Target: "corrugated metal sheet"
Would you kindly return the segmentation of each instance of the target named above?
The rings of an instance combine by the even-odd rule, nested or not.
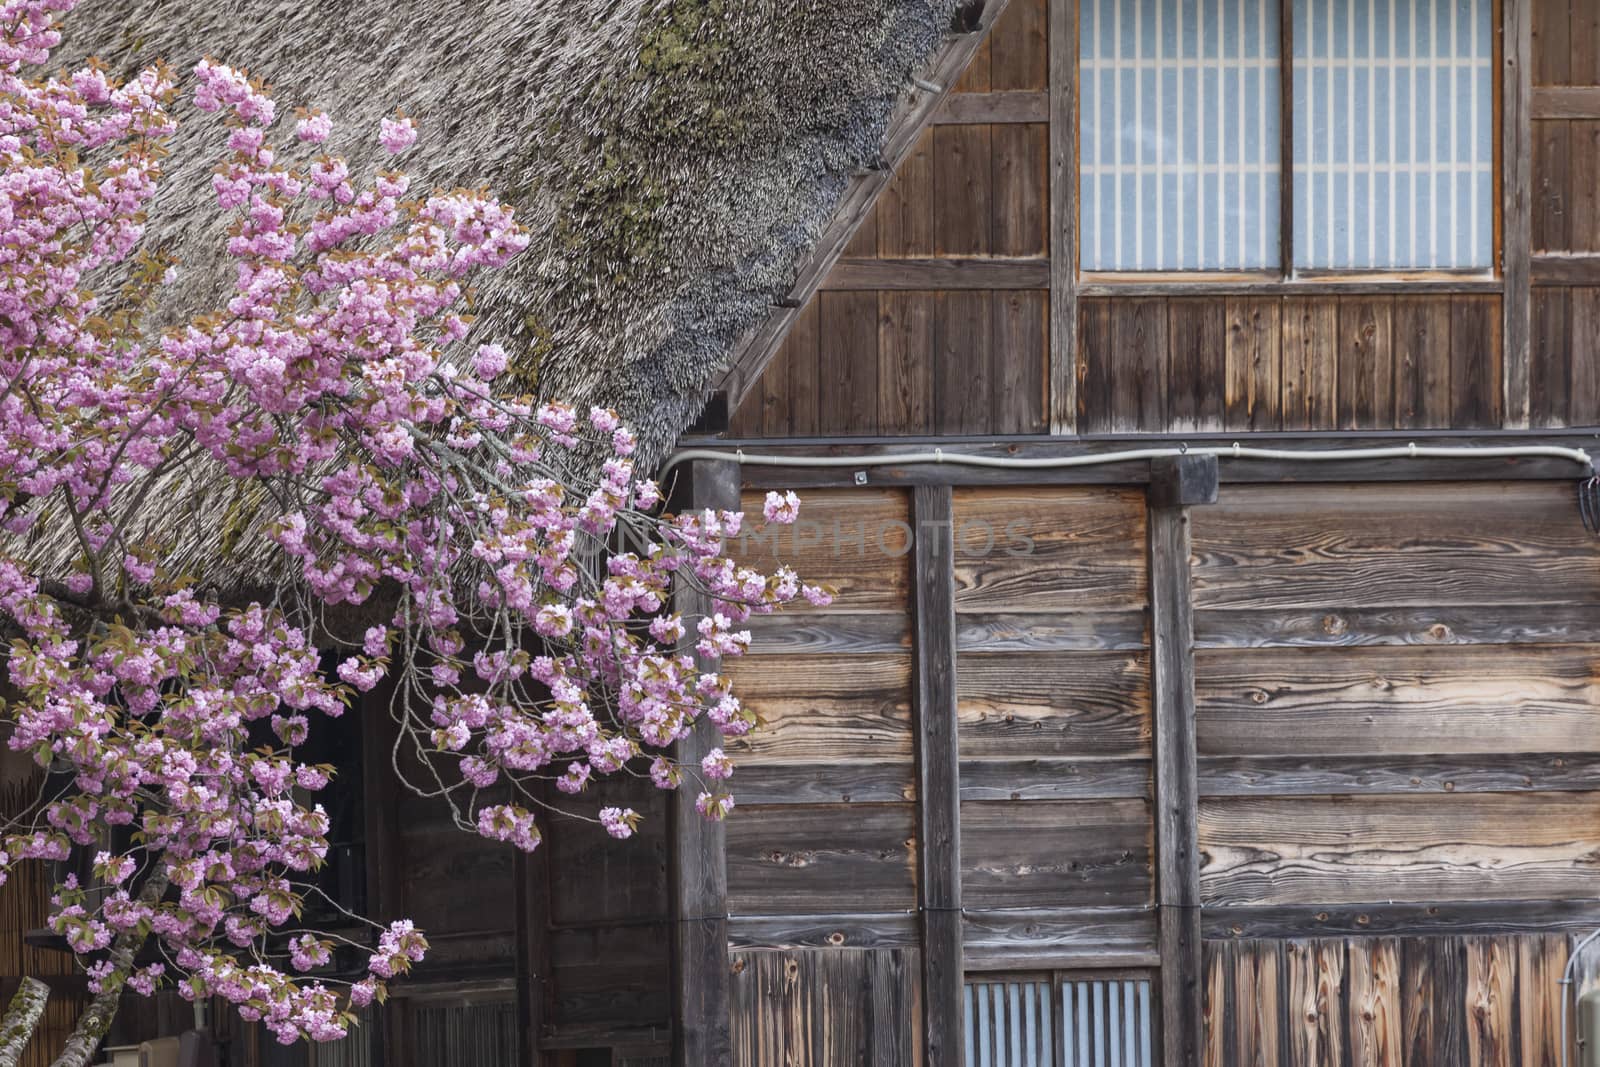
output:
[[[966,986],[965,1019],[967,1067],[1153,1067],[1151,990],[1148,979],[1075,980],[1064,975],[1049,979],[1008,980],[1003,978],[969,981]]]

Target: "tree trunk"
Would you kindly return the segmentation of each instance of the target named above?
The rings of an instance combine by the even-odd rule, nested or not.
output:
[[[116,1017],[124,984],[133,971],[137,954],[149,936],[130,929],[118,935],[112,944],[108,958],[113,969],[103,980],[100,994],[96,994],[80,1015],[61,1052],[53,1062],[51,1067],[88,1067],[100,1044]],[[140,893],[140,901],[152,905],[158,902],[168,886],[168,878],[164,866],[157,865],[152,871]]]
[[[4,1015],[0,1017],[0,1067],[18,1067],[22,1054],[41,1020],[49,993],[49,988],[42,981],[25,976]]]

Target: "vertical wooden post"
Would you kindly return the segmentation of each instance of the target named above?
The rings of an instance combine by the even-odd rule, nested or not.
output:
[[[547,831],[545,845],[531,853],[516,852],[514,872],[516,907],[516,969],[519,1067],[540,1067],[543,1061],[539,1045],[543,1029],[550,962],[549,936],[551,913],[549,874],[549,836]]]
[[[731,1067],[731,1041],[728,999],[726,838],[722,824],[702,818],[695,806],[697,791],[688,786],[672,793],[670,854],[673,918],[674,1063],[679,1067]],[[679,500],[690,509],[739,510],[740,475],[736,462],[693,461]],[[715,724],[704,720],[677,746],[677,760],[696,767],[707,752],[721,742]],[[706,614],[706,596],[697,590],[682,586],[675,595],[677,610],[687,617]],[[715,660],[698,664],[703,669],[715,669]]]
[[[918,860],[922,942],[924,1063],[930,1067],[960,1067],[964,1041],[958,740],[957,736],[952,489],[948,485],[913,488],[916,691],[915,696],[919,818]]]
[[[1148,517],[1152,634],[1157,878],[1163,1061],[1166,1067],[1198,1067],[1203,1051],[1203,997],[1197,826],[1197,761],[1194,715],[1193,629],[1190,595],[1190,505],[1215,502],[1217,490],[1216,457],[1181,457],[1152,462]]]
[[[1051,3],[1048,15],[1049,169],[1050,284],[1047,418],[1052,435],[1077,433],[1078,377],[1077,298],[1078,229],[1077,114],[1078,47],[1077,2]]]
[[[1501,130],[1503,325],[1503,353],[1504,425],[1511,428],[1530,425],[1531,293],[1532,126],[1531,121],[1532,0],[1502,0],[1503,29],[1501,46],[1503,76]]]

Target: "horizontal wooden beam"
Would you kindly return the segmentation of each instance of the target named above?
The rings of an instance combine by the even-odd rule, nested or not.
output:
[[[1196,647],[1208,649],[1290,647],[1416,646],[1491,644],[1575,644],[1600,643],[1600,618],[1589,605],[1533,604],[1527,605],[1466,606],[1370,608],[1200,610],[1196,613],[1195,630]]]
[[[934,124],[997,124],[1044,123],[1049,121],[1049,94],[1044,91],[995,91],[980,93],[952,93],[946,99],[943,106],[932,120]]]
[[[956,620],[956,639],[958,652],[1031,652],[1140,650],[1148,646],[1148,617],[1145,611],[1117,612],[1031,613],[959,613]]]
[[[1041,290],[1049,287],[1049,260],[1037,257],[979,258],[840,259],[822,284],[821,289],[839,291],[930,290]]]
[[[1590,930],[1600,925],[1600,899],[1557,901],[1525,900],[1446,902],[1206,908],[1201,911],[1202,934],[1208,939],[1251,939],[1448,934],[1508,934]]]
[[[915,790],[910,766],[884,762],[856,763],[836,761],[827,764],[785,763],[752,766],[741,762],[737,779],[731,785],[740,805],[831,804],[900,802],[914,800]]]
[[[1600,253],[1580,253],[1576,254],[1538,254],[1531,258],[1531,278],[1534,285],[1565,286],[1600,286]]]
[[[868,948],[873,949],[917,946],[920,940],[918,917],[913,911],[900,913],[806,916],[733,916],[729,922],[729,945],[736,948]]]
[[[858,614],[825,612],[813,616],[799,611],[786,611],[780,614],[752,617],[742,625],[752,633],[752,652],[762,655],[869,654],[907,651],[911,648],[910,623],[904,614],[883,612]]]
[[[1147,798],[1151,795],[1151,763],[1143,759],[1105,760],[1058,758],[1032,759],[963,759],[960,764],[960,797],[963,802],[1077,799]]]
[[[1536,120],[1543,119],[1600,119],[1600,86],[1539,86],[1533,88],[1531,98],[1531,117]]]
[[[1475,793],[1593,791],[1600,780],[1600,753],[1494,754],[1382,757],[1200,757],[1197,771],[1200,796],[1305,796],[1440,793]]]
[[[969,970],[1048,968],[1086,968],[1154,967],[1160,962],[1157,947],[1157,911],[1153,908],[1067,908],[1059,909],[967,909],[962,916],[965,967]]]

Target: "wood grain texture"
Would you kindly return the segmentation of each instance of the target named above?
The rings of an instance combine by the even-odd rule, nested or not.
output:
[[[881,196],[876,213],[878,233],[878,253],[880,257],[923,257],[933,255],[934,249],[933,132],[930,128],[920,136]]]
[[[1278,939],[1306,936],[1353,937],[1395,935],[1433,938],[1462,935],[1545,934],[1564,937],[1566,931],[1587,932],[1600,924],[1600,904],[1591,899],[1560,901],[1490,900],[1411,903],[1387,902],[1350,905],[1289,905],[1226,907],[1207,907],[1203,912],[1203,931],[1207,938]]]
[[[1083,759],[991,758],[987,759],[962,759],[960,766],[960,794],[963,801],[1013,801],[1128,797],[1149,799],[1152,794],[1150,761],[1142,759],[1103,760]]]
[[[1570,419],[1571,344],[1570,339],[1571,319],[1569,293],[1565,288],[1541,287],[1533,289],[1531,318],[1530,417],[1533,425],[1544,427],[1568,426]]]
[[[1045,432],[1046,376],[1048,333],[1048,295],[1042,292],[1004,291],[992,294],[993,349],[996,375],[992,424],[995,431],[1002,434],[1029,434]]]
[[[1483,1067],[1513,1067],[1518,1061],[1518,1037],[1514,1011],[1516,964],[1514,944],[1510,938],[1473,938],[1466,944],[1466,1004],[1468,1023],[1467,1050],[1470,1063]]]
[[[958,1025],[962,992],[962,949],[959,917],[963,902],[960,780],[957,717],[957,664],[954,644],[955,590],[952,537],[953,512],[952,491],[949,487],[919,487],[913,490],[912,509],[918,535],[915,544],[916,749],[918,837],[920,842],[917,895],[922,922],[922,991],[925,1008],[923,1036],[930,1064],[960,1063],[961,1034]]]
[[[732,947],[781,948],[883,948],[914,947],[920,943],[920,931],[917,916],[909,910],[872,915],[857,912],[831,916],[734,916],[729,922],[729,940]]]
[[[807,763],[785,760],[768,763],[740,762],[738,778],[732,784],[738,803],[759,805],[832,803],[843,805],[915,800],[916,791],[913,768],[906,762],[883,763],[842,761],[834,759],[824,763]]]
[[[1329,756],[1476,753],[1586,752],[1600,746],[1594,709],[1600,695],[1594,652],[1582,646],[1520,647],[1483,646],[1465,654],[1453,648],[1265,649],[1242,651],[1203,651],[1196,656],[1197,730],[1200,752],[1209,756],[1288,755]]]
[[[1401,979],[1398,942],[1393,939],[1375,939],[1348,945],[1347,952],[1348,992],[1345,996],[1351,1067],[1401,1067],[1403,1059],[1402,1016],[1400,999]]]
[[[935,297],[932,292],[882,292],[878,298],[878,425],[882,432],[892,434],[916,434],[929,432],[933,426],[933,383],[931,354],[934,346],[934,319]]]
[[[1043,123],[1022,125],[1012,124],[991,127],[991,177],[994,215],[992,223],[991,252],[998,256],[1047,256],[1048,177],[1047,172],[1048,130]]]
[[[959,613],[956,622],[957,646],[960,652],[1046,652],[1139,650],[1148,647],[1148,619],[1143,611],[1052,613]]]
[[[962,898],[969,908],[1135,905],[1150,903],[1152,886],[1149,805],[1137,799],[1088,801],[1037,801],[1020,804],[963,803],[961,807]]]
[[[877,297],[875,293],[847,292],[823,292],[818,295],[819,314],[818,389],[818,432],[828,434],[876,432],[878,397],[878,351]]]
[[[1202,757],[1199,762],[1200,793],[1205,796],[1322,796],[1352,794],[1573,792],[1591,791],[1600,780],[1600,755],[1565,753],[1491,753],[1445,756],[1409,754],[1352,756]]]
[[[909,765],[912,755],[911,694],[912,663],[909,655],[854,656],[844,657],[799,655],[775,657],[744,657],[730,662],[725,674],[732,679],[743,704],[759,715],[759,728],[725,746],[742,763],[751,765],[776,762],[845,760]]]
[[[963,913],[964,959],[969,970],[1015,970],[1037,968],[1149,967],[1157,964],[1157,914],[1154,908],[1006,908],[988,909],[969,907]]]
[[[1395,426],[1405,428],[1441,427],[1450,425],[1450,383],[1451,319],[1449,302],[1438,298],[1398,296],[1393,302],[1392,323],[1393,360],[1395,384]]]
[[[1503,362],[1504,338],[1499,328],[1500,301],[1491,296],[1462,295],[1451,298],[1451,364],[1452,428],[1492,428],[1500,425],[1505,412]],[[1516,343],[1526,345],[1527,296],[1521,296],[1513,325],[1519,334]],[[1522,353],[1513,372],[1517,387],[1525,395],[1527,388],[1526,354]],[[1525,418],[1526,402],[1519,398],[1518,418]]]
[[[993,309],[990,293],[980,291],[945,291],[937,294],[935,306],[934,426],[936,432],[950,434],[977,434],[989,429],[993,414],[996,376],[993,346]]]
[[[1343,1062],[1344,1038],[1341,997],[1344,958],[1343,945],[1339,941],[1291,941],[1286,947],[1286,964],[1288,983],[1288,1063],[1296,1067],[1319,1067]]]
[[[916,1022],[919,1013],[915,985],[918,967],[917,950],[913,949],[734,950],[728,965],[734,1060],[741,1064],[881,1064],[887,1067],[915,1067],[922,1062]]]
[[[1562,935],[1535,935],[1511,938],[1516,954],[1515,968],[1518,987],[1516,1024],[1521,1067],[1562,1067],[1560,984],[1569,955],[1567,938]]]
[[[1077,108],[1078,46],[1077,5],[1057,5],[1047,20],[1047,54],[1050,107],[1048,170],[1049,219],[1048,228],[1051,265],[1047,419],[1052,434],[1069,434],[1085,431],[1079,376],[1086,370],[1079,337],[1079,304],[1077,294],[1078,221],[1077,198]],[[1086,328],[1083,344],[1092,341]]]
[[[1276,298],[1229,297],[1224,306],[1226,332],[1224,427],[1229,430],[1272,431],[1282,428],[1281,390],[1282,373],[1281,302]]]
[[[900,613],[878,612],[851,613],[842,611],[811,613],[785,611],[781,613],[752,617],[742,625],[753,634],[749,656],[839,654],[863,654],[909,652],[911,645],[909,616]]]
[[[1392,300],[1380,297],[1342,297],[1338,305],[1338,342],[1337,425],[1344,429],[1360,429],[1391,425],[1393,420],[1394,347],[1392,333]]]
[[[1151,733],[1148,655],[1141,653],[1014,653],[1010,654],[964,653],[957,679],[959,729],[962,754],[971,757],[1057,756],[1079,758],[1148,758]]]
[[[1408,939],[1402,945],[1403,1035],[1408,1063],[1449,1063],[1466,1062],[1466,1022],[1464,978],[1464,944],[1460,937],[1444,937],[1426,940]]]
[[[1282,311],[1282,424],[1284,429],[1331,429],[1337,425],[1337,370],[1338,308],[1335,300],[1324,297],[1285,298]]]
[[[761,807],[741,806],[726,820],[729,912],[734,915],[783,915],[905,911],[915,906],[916,835],[914,806],[908,804],[851,805],[847,814],[834,805]]]
[[[1162,299],[1143,299],[1129,302],[1113,314],[1110,350],[1086,355],[1090,358],[1110,362],[1111,406],[1110,428],[1116,432],[1158,432],[1165,428],[1169,390],[1169,325],[1167,301]]]
[[[955,496],[957,612],[1137,610],[1144,607],[1147,597],[1142,494],[1125,489],[1086,489],[1074,491],[1011,489],[962,489]]]
[[[1544,603],[1583,604],[1600,601],[1600,544],[1576,522],[1571,485],[1506,484],[1481,488],[1436,484],[1294,487],[1225,486],[1218,503],[1194,514],[1195,598],[1197,612],[1220,608],[1411,607]]]
[[[1227,323],[1224,304],[1209,298],[1175,298],[1168,303],[1168,357],[1165,428],[1173,432],[1204,432],[1222,430],[1226,390],[1219,388],[1225,377]]]
[[[1198,806],[1202,899],[1207,905],[1304,904],[1492,899],[1557,899],[1592,895],[1600,863],[1592,832],[1600,813],[1600,793],[1547,793],[1532,795],[1496,795],[1293,798],[1206,798]]]
[[[835,594],[831,607],[815,614],[834,615],[843,612],[883,611],[904,613],[910,597],[911,528],[908,495],[901,489],[852,488],[848,489],[812,489],[805,494],[800,520],[788,526],[761,524],[763,491],[745,491],[740,500],[746,523],[730,547],[732,557],[768,572],[783,564],[793,567],[805,581],[830,586]],[[807,613],[805,604],[784,609],[785,619]]]
[[[1492,612],[1469,606],[1355,608],[1231,610],[1199,613],[1196,623],[1196,645],[1201,648],[1338,647],[1380,645],[1458,646],[1484,644],[1573,644],[1600,643],[1600,618],[1584,604],[1496,604]],[[998,641],[1013,632],[1006,623],[992,624]],[[1043,634],[1036,639],[1042,643],[1051,638]],[[1015,641],[1031,635],[1018,633]],[[1070,632],[1058,640],[1071,640]]]
[[[1501,31],[1500,128],[1501,143],[1500,268],[1505,283],[1500,330],[1494,331],[1504,355],[1503,366],[1474,366],[1469,370],[1480,375],[1494,372],[1493,387],[1501,394],[1502,405],[1487,412],[1475,404],[1470,417],[1504,416],[1506,426],[1526,427],[1530,422],[1530,362],[1531,344],[1530,255],[1532,246],[1533,182],[1533,133],[1530,118],[1533,101],[1532,8],[1535,0],[1501,0]],[[1457,418],[1464,415],[1457,403]],[[1489,379],[1478,379],[1487,387]]]

